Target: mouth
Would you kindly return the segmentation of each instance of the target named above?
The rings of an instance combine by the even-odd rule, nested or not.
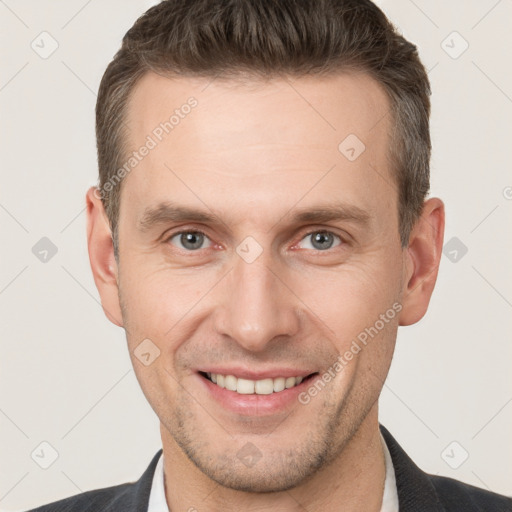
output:
[[[241,395],[272,395],[281,393],[286,390],[294,388],[314,378],[318,373],[318,371],[305,376],[266,378],[259,380],[253,380],[237,377],[233,375],[224,375],[219,373],[215,373],[199,371],[199,375],[213,384],[217,387],[235,392]]]

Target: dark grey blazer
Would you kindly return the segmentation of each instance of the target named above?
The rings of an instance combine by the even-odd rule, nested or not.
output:
[[[419,469],[385,428],[381,426],[381,431],[386,441],[394,465],[399,501],[399,512],[512,512],[512,498],[503,496],[465,484],[454,479],[427,474]],[[154,457],[139,481],[86,492],[33,509],[32,512],[146,512],[155,468],[162,451],[161,448]]]

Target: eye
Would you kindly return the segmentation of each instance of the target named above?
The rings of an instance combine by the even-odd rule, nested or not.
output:
[[[183,231],[174,234],[166,240],[181,249],[188,251],[197,251],[197,250],[206,247],[202,247],[203,243],[208,240],[209,244],[209,238],[203,233],[199,231]],[[210,248],[210,245],[205,246]]]
[[[300,242],[310,239],[309,247],[307,246],[302,248],[324,251],[341,244],[342,241],[340,237],[331,232],[327,231],[314,231],[307,234]],[[335,239],[339,239],[339,243],[333,245]]]

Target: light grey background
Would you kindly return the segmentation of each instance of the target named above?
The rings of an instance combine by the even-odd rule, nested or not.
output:
[[[0,0],[1,73],[0,77],[1,155],[0,220],[2,233],[0,279],[1,342],[0,447],[0,510],[18,511],[83,491],[137,479],[161,445],[157,418],[143,396],[133,372],[125,344],[124,331],[111,325],[103,315],[89,266],[85,234],[84,193],[97,176],[94,130],[94,107],[100,78],[127,28],[154,2],[117,0]],[[511,0],[390,0],[378,2],[406,37],[417,43],[433,87],[432,143],[432,194],[445,200],[447,215],[445,243],[456,237],[443,256],[437,286],[427,316],[417,325],[401,329],[393,365],[381,398],[381,419],[419,466],[432,473],[446,475],[502,493],[512,494],[512,351],[511,338],[512,316],[512,177],[510,170],[512,95],[511,50]],[[39,260],[31,249],[44,236],[59,249],[46,263]],[[47,470],[38,464],[50,461],[51,450],[43,441],[47,441],[59,455]],[[39,55],[52,49],[53,39],[59,46],[47,59]],[[462,256],[460,242],[469,250]],[[467,40],[469,47],[458,57]]]

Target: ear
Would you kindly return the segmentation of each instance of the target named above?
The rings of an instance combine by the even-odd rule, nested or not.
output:
[[[92,187],[87,191],[86,197],[87,219],[87,237],[89,257],[95,283],[100,295],[102,307],[105,314],[111,322],[121,327],[123,326],[117,283],[118,269],[114,255],[114,251],[110,227],[106,213],[103,206],[99,189]]]
[[[404,265],[405,287],[403,291],[402,306],[399,325],[406,326],[417,322],[425,315],[436,282],[443,244],[445,221],[444,203],[438,198],[431,198],[424,203],[422,213],[411,232],[408,248],[404,250]]]

